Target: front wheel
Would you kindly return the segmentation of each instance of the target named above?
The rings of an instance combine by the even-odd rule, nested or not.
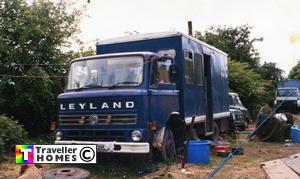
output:
[[[176,154],[175,143],[172,131],[170,129],[166,128],[164,134],[164,136],[161,151],[161,157],[163,161],[172,161],[176,159]]]

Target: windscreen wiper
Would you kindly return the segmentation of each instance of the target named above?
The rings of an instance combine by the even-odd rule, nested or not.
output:
[[[76,89],[76,91],[79,91],[83,89],[97,88],[104,87],[102,85],[92,84],[87,84],[89,85],[85,85]]]
[[[124,82],[119,82],[109,87],[109,89],[112,89],[124,84],[139,84],[139,82],[131,81],[122,81]]]

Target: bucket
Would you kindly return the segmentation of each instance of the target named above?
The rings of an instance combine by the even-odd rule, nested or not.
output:
[[[291,128],[291,140],[294,142],[300,142],[300,129],[298,125],[293,125]]]
[[[206,140],[200,140],[198,141],[190,141],[189,143],[188,150],[187,161],[188,163],[199,164],[208,164],[210,160],[210,141]]]

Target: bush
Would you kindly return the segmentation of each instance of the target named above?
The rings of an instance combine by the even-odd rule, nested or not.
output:
[[[17,144],[23,144],[25,141],[27,137],[27,132],[24,130],[22,125],[21,125],[16,121],[4,115],[0,115],[0,159],[9,154],[12,152],[13,152],[14,146]]]

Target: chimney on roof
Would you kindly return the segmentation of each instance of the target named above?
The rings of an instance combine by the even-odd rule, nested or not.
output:
[[[193,36],[192,23],[192,21],[188,21],[188,35]]]

